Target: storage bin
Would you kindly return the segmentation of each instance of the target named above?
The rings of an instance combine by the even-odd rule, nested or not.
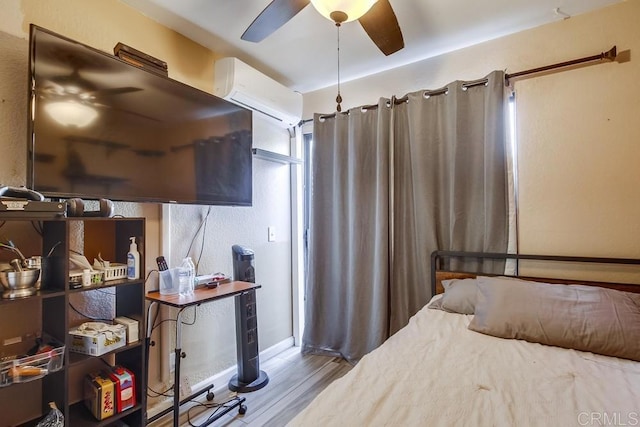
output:
[[[69,275],[69,284],[71,288],[78,288],[83,286],[83,270],[73,269],[75,270],[70,270]],[[91,271],[90,276],[90,285],[101,284],[103,281],[103,271]]]
[[[127,265],[119,263],[110,263],[109,267],[105,267],[99,266],[94,263],[94,268],[99,270],[104,273],[104,281],[108,281],[113,280],[122,279],[127,277]]]
[[[16,358],[0,361],[0,387],[4,387],[16,383],[26,382],[38,379],[43,377],[49,373],[57,371],[63,367],[64,359],[65,346],[50,337],[45,335],[41,342],[46,343],[46,347],[42,346],[40,352],[32,355],[24,355]]]

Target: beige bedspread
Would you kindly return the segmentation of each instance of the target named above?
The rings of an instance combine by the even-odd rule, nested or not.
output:
[[[640,363],[590,353],[486,336],[466,329],[472,317],[425,308],[413,317],[408,325],[389,339],[379,348],[366,356],[346,375],[329,386],[288,425],[293,426],[600,426],[609,425],[640,426]]]

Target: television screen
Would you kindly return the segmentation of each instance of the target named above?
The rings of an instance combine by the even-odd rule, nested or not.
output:
[[[252,112],[244,108],[151,71],[133,66],[114,56],[32,25],[30,35],[29,90],[30,99],[27,186],[52,198],[82,197],[92,199],[102,198],[124,201],[250,206],[252,202]]]

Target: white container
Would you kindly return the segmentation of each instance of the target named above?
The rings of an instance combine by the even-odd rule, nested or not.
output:
[[[92,284],[91,277],[91,270],[87,269],[84,269],[82,275],[82,285],[85,286],[89,286]]]
[[[160,277],[159,284],[159,291],[161,295],[174,295],[179,293],[179,268],[171,268],[171,269],[159,272]]]

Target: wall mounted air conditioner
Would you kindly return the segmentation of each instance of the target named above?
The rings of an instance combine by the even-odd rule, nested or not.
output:
[[[215,62],[214,91],[215,95],[265,115],[273,119],[282,126],[289,128],[298,124],[302,116],[302,95],[288,88],[239,60],[233,57],[221,58]]]

